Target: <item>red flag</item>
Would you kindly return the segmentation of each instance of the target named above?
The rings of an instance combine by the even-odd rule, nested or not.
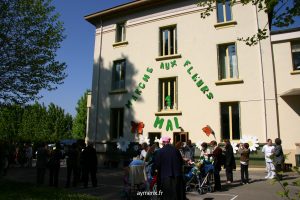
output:
[[[145,125],[144,124],[143,122],[139,122],[137,128],[137,132],[138,134],[142,134],[143,133],[143,129]]]
[[[209,125],[208,125],[203,128],[202,129],[205,134],[209,137],[211,133],[212,135],[213,133],[213,131]]]
[[[135,123],[137,122],[131,121],[131,133],[134,133],[138,132],[136,133],[141,134],[143,133],[143,129],[145,125],[144,124],[143,122]]]

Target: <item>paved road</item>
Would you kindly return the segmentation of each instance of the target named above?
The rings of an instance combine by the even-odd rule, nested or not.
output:
[[[226,185],[224,181],[222,183],[224,191],[220,192],[216,192],[199,195],[196,191],[187,193],[187,197],[191,200],[235,200],[239,199],[244,200],[271,200],[282,199],[275,193],[281,189],[280,186],[277,182],[274,186],[270,182],[263,179],[265,175],[264,169],[250,169],[251,184],[245,185],[240,185],[239,183],[240,173],[238,169],[234,174],[234,178],[236,181],[230,185]],[[90,186],[86,189],[81,186],[68,189],[71,191],[99,196],[104,200],[116,200],[120,199],[120,195],[123,185],[122,176],[123,178],[123,171],[119,169],[99,169],[97,174],[98,182],[99,182],[98,187],[94,188]],[[36,177],[34,168],[13,168],[9,170],[6,179],[35,183]],[[60,172],[59,181],[59,187],[64,187],[66,180],[66,168],[62,167]],[[289,182],[295,181],[295,178],[299,178],[299,176],[292,172],[285,173],[284,179]],[[290,189],[292,193],[300,190],[294,186],[291,186]],[[224,169],[221,173],[221,180],[226,180],[225,179]]]
[[[188,194],[188,198],[191,200],[196,200],[203,199],[208,200],[212,199],[217,200],[232,200],[236,199],[247,200],[271,200],[282,199],[275,192],[282,190],[279,184],[277,183],[273,185],[271,183],[273,182],[264,179],[265,175],[266,175],[263,169],[250,169],[250,175],[251,179],[250,184],[244,185],[240,185],[240,172],[238,169],[234,174],[234,178],[236,181],[230,185],[227,185],[224,180],[222,184],[224,191],[220,192],[216,192],[200,195],[198,193],[194,192]],[[300,177],[293,173],[285,173],[284,179],[289,182],[292,182],[295,178]],[[292,193],[294,193],[300,189],[294,186],[290,187]],[[221,180],[227,179],[223,171],[221,174]]]

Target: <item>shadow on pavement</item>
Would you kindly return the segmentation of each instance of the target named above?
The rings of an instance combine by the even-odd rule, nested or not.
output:
[[[92,187],[91,180],[89,183],[88,188],[84,188],[82,183],[79,183],[77,187],[71,187],[66,189],[73,192],[82,193],[100,197],[104,200],[115,200],[120,199],[122,188],[123,190],[123,170],[119,169],[98,169],[97,176],[98,183],[98,187]],[[27,183],[31,183],[36,184],[36,168],[27,168],[15,167],[9,169],[6,176],[2,180],[10,180],[14,181]],[[67,175],[65,167],[61,167],[59,174],[59,181],[58,188],[64,188],[66,184]],[[47,170],[45,178],[44,186],[48,186],[49,180],[49,171]]]

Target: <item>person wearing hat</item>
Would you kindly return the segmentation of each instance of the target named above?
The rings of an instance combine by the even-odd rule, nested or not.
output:
[[[162,199],[167,200],[171,199],[174,200],[185,200],[185,194],[183,188],[183,180],[182,176],[183,176],[182,172],[183,160],[181,155],[178,149],[177,149],[172,145],[170,143],[171,138],[165,136],[162,139],[163,146],[157,153],[155,160],[155,166],[159,173],[160,179],[161,187],[163,194]]]

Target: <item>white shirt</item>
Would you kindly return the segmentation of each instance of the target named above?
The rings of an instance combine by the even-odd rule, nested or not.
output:
[[[146,150],[142,150],[140,156],[141,159],[144,160],[146,156],[147,152]]]
[[[272,162],[272,159],[271,161],[270,157],[273,153],[273,149],[276,148],[274,146],[270,146],[266,144],[266,145],[263,146],[262,151],[265,155],[265,161],[268,162]]]
[[[211,154],[211,150],[207,148],[208,149],[204,150],[202,149],[200,153],[200,157],[202,157],[203,156],[205,160],[208,160],[209,156],[207,155]]]

